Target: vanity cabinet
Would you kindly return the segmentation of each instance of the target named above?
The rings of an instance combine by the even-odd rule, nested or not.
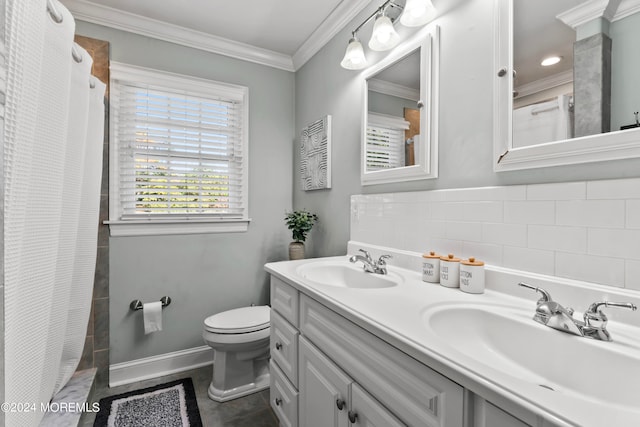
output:
[[[319,350],[305,338],[300,337],[300,356],[299,360],[300,376],[299,423],[300,427],[346,427],[354,423],[361,425],[373,427],[401,427],[405,425],[380,403],[365,391]]]
[[[272,326],[271,336],[272,372],[271,406],[280,419],[281,425],[318,426],[368,426],[463,427],[463,388],[332,310],[297,290],[273,275],[271,281]]]

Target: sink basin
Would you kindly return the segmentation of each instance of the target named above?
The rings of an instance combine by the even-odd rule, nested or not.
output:
[[[400,276],[391,272],[385,275],[364,272],[362,268],[351,264],[346,261],[342,262],[333,261],[331,262],[314,262],[302,265],[297,269],[297,273],[304,278],[312,282],[323,285],[335,287],[366,289],[376,289],[396,286],[403,280]]]
[[[470,363],[484,363],[489,372],[499,371],[499,375],[509,375],[520,381],[525,381],[557,392],[612,405],[637,408],[640,391],[640,382],[633,380],[640,377],[640,353],[637,348],[623,340],[616,342],[603,342],[566,334],[539,324],[532,320],[532,314],[525,310],[508,306],[469,304],[435,306],[423,312],[423,322],[443,343],[465,357],[474,359]],[[614,340],[616,336],[616,330],[610,327]]]

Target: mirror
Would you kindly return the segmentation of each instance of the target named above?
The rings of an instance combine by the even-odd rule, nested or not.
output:
[[[437,177],[436,138],[435,122],[432,116],[435,103],[435,96],[432,85],[435,77],[430,65],[435,61],[432,53],[430,36],[419,35],[398,47],[379,63],[365,71],[364,76],[362,151],[361,182],[365,185],[433,178]]]
[[[501,171],[611,160],[640,156],[640,128],[633,113],[640,110],[640,90],[634,82],[635,76],[640,75],[640,63],[630,51],[640,36],[640,16],[628,2],[591,0],[543,0],[532,2],[525,0],[496,0],[495,32],[496,83],[494,87],[494,170]],[[561,62],[544,68],[540,63],[543,58],[552,54],[562,57]]]

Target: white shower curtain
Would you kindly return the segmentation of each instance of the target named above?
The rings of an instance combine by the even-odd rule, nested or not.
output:
[[[86,162],[92,164],[90,172],[99,178],[88,178],[87,182],[99,181],[100,167],[95,166],[102,153],[102,138],[87,127],[93,97],[105,86],[97,85],[90,90],[90,56],[76,47],[83,61],[79,64],[72,59],[74,21],[69,12],[55,0],[9,0],[6,9],[8,64],[6,110],[4,142],[5,154],[5,358],[4,362],[5,402],[35,402],[47,402],[76,367],[62,356],[76,353],[77,344],[69,345],[66,335],[68,329],[84,342],[84,336],[77,336],[78,323],[83,323],[86,330],[95,263],[95,249],[78,244],[86,233],[97,234],[97,208],[90,228],[81,211],[85,198],[90,199],[92,209],[99,201],[99,186],[90,185],[84,188]],[[25,426],[37,425],[42,417],[40,411],[5,414],[6,425]],[[55,22],[47,8],[48,1],[62,17],[62,22]],[[88,290],[89,298],[82,302],[75,301],[80,292],[78,287]],[[81,316],[69,314],[82,304],[86,307]],[[75,270],[81,266],[92,273],[85,271],[81,275]],[[86,280],[80,285],[74,281]]]
[[[516,148],[571,138],[571,118],[569,109],[570,95],[561,95],[556,98],[547,101],[526,106],[513,110],[513,147]]]

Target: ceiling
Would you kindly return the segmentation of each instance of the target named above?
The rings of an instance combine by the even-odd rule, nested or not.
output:
[[[137,0],[60,0],[77,19],[174,42],[178,41],[186,45],[292,71],[297,69],[369,4],[372,0]]]
[[[517,73],[514,86],[518,87],[554,75],[573,70],[573,45],[576,39],[575,31],[558,19],[557,15],[585,2],[585,0],[514,0],[514,67]],[[562,61],[554,66],[544,67],[539,64],[544,57],[555,55],[563,57]]]

